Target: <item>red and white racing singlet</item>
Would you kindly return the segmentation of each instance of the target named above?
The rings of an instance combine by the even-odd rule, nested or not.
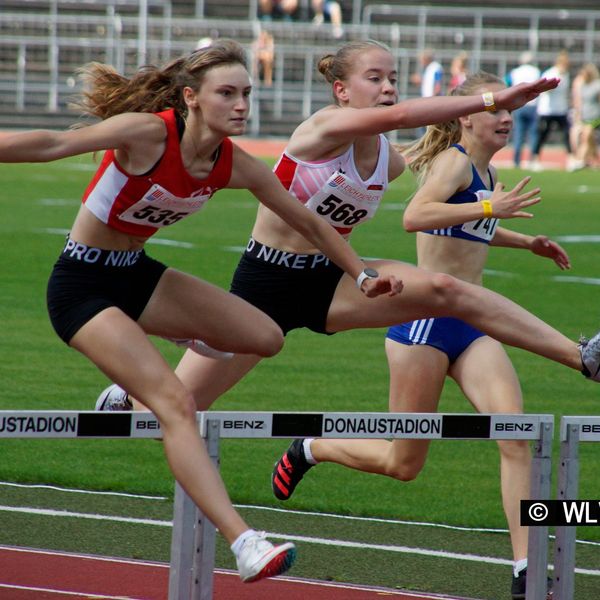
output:
[[[100,166],[85,192],[82,200],[86,207],[100,220],[118,231],[131,235],[149,237],[162,227],[170,225],[201,209],[209,198],[218,190],[228,185],[232,170],[232,141],[228,138],[224,139],[219,150],[219,155],[211,172],[206,179],[196,179],[187,172],[183,164],[174,109],[155,114],[166,122],[167,130],[166,146],[162,157],[149,173],[142,175],[129,175],[118,163],[113,150],[106,151]]]
[[[326,220],[341,234],[347,237],[354,227],[372,218],[377,210],[384,192],[388,186],[389,143],[385,136],[379,134],[379,152],[377,164],[372,174],[367,180],[363,180],[358,173],[354,160],[354,150],[353,145],[343,154],[335,158],[317,162],[308,162],[297,159],[284,151],[274,169],[275,173],[286,189],[309,209]]]

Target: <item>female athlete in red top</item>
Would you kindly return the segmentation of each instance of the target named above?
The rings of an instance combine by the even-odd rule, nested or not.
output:
[[[130,80],[119,75],[109,66],[93,63],[82,71],[88,87],[80,103],[86,112],[102,119],[96,125],[60,132],[39,130],[5,135],[0,138],[0,162],[44,162],[107,149],[103,162],[85,193],[83,202],[48,284],[48,305],[53,325],[62,339],[97,365],[106,375],[134,394],[160,421],[167,458],[175,477],[232,546],[243,581],[251,581],[285,571],[293,561],[295,549],[292,543],[275,546],[251,530],[234,508],[199,436],[194,398],[152,344],[146,334],[175,338],[200,338],[216,349],[264,357],[277,353],[284,343],[281,329],[272,319],[245,301],[199,279],[170,268],[148,257],[143,250],[145,241],[158,230],[200,209],[216,190],[227,187],[249,189],[261,203],[326,254],[354,280],[365,266],[348,244],[328,224],[305,209],[287,193],[269,168],[231,143],[228,136],[244,133],[249,109],[250,81],[241,47],[235,42],[223,41],[176,60],[162,69],[145,67]],[[392,275],[362,281],[364,295],[395,294],[402,286]]]

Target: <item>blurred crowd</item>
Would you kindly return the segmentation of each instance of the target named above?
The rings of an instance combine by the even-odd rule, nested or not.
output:
[[[578,69],[572,69],[568,51],[562,50],[556,56],[553,64],[541,71],[532,52],[522,52],[517,63],[506,75],[506,85],[513,85],[533,81],[541,77],[561,79],[559,86],[513,112],[512,146],[514,167],[535,171],[544,170],[543,149],[549,140],[559,142],[564,151],[564,168],[569,171],[600,167],[598,152],[598,131],[600,127],[600,72],[593,63],[584,64]],[[252,75],[257,84],[269,87],[273,85],[275,42],[273,35],[263,24],[275,17],[285,21],[292,18],[298,9],[298,0],[260,0],[260,15],[252,48]],[[447,71],[437,59],[433,49],[427,48],[419,53],[419,69],[411,77],[411,83],[419,88],[421,97],[428,97],[449,94],[464,81],[469,71],[469,53],[462,51],[452,58]],[[341,8],[335,0],[311,0],[314,27],[320,27],[325,23],[330,24],[332,37],[338,39],[344,35]],[[198,41],[198,47],[211,44],[211,36]],[[426,129],[420,128],[417,133],[420,137]]]
[[[542,151],[553,131],[557,133],[565,154],[564,166],[567,171],[600,167],[600,159],[598,155],[598,131],[600,127],[600,74],[597,67],[592,63],[583,64],[578,70],[572,71],[568,51],[562,50],[557,55],[553,65],[543,70],[538,67],[533,52],[524,52],[520,55],[519,62],[506,76],[506,85],[516,85],[523,82],[531,82],[541,77],[561,79],[559,86],[513,112],[513,129],[512,133],[513,161],[515,167],[538,171],[543,170]],[[449,93],[463,82],[468,72],[469,55],[462,51],[453,58],[447,74],[431,49],[424,49],[419,56],[420,70],[412,76],[412,83],[420,86],[421,96],[425,97]],[[525,148],[528,152],[528,161],[522,160]]]

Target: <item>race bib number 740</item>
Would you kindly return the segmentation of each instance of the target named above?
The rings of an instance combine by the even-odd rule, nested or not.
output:
[[[489,242],[494,236],[498,223],[498,218],[492,217],[487,218],[483,218],[465,223],[462,226],[462,231],[478,238]],[[491,198],[492,192],[488,190],[480,190],[476,192],[478,200],[479,201]]]

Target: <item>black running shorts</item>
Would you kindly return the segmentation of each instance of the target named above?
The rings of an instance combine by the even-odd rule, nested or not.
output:
[[[86,246],[67,239],[67,245],[55,264],[49,279],[47,290],[47,305],[52,324],[59,337],[68,344],[77,331],[97,314],[107,308],[114,306],[119,308],[134,320],[138,320],[167,266],[147,256],[144,251],[108,251]]]
[[[230,291],[266,313],[279,325],[286,335],[292,329],[306,327],[318,333],[326,333],[326,321],[330,305],[339,281],[344,272],[323,254],[295,254],[267,247],[252,239],[242,257],[233,276]]]

